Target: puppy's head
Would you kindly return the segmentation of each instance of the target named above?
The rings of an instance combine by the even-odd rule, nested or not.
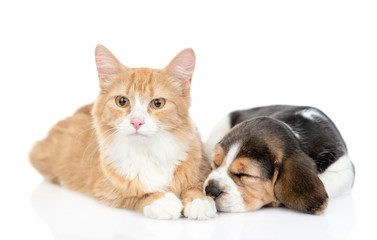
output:
[[[214,197],[218,211],[232,212],[249,211],[258,209],[270,203],[283,203],[286,207],[312,214],[321,214],[327,205],[327,194],[321,181],[317,176],[315,164],[300,148],[299,143],[286,125],[280,121],[270,118],[262,117],[243,122],[234,127],[217,145],[213,154],[213,169],[204,184],[205,194]]]

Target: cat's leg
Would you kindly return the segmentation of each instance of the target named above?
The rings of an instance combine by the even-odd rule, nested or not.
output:
[[[159,193],[155,193],[149,194],[142,199],[139,200],[137,204],[138,205],[136,209],[142,212],[146,216],[151,218],[160,219],[175,219],[180,218],[183,207],[181,200],[173,193],[169,192],[163,193],[157,192]]]
[[[180,218],[183,207],[181,200],[172,192],[156,192],[154,193],[146,194],[141,197],[125,198],[121,199],[119,198],[112,201],[104,201],[108,204],[115,207],[124,208],[138,211],[139,212],[148,217],[156,219],[176,219]]]
[[[209,197],[204,195],[200,187],[195,187],[183,192],[181,196],[184,209],[183,213],[186,218],[193,219],[204,220],[215,217],[217,212],[215,203],[213,199]]]
[[[169,192],[154,192],[156,193],[146,194],[141,197],[123,198],[119,197],[112,199],[99,199],[100,201],[105,203],[113,207],[135,210],[139,212],[148,217],[156,219],[176,219],[180,218],[183,207],[181,200],[173,193]]]
[[[176,219],[182,216],[182,210],[185,217],[202,220],[211,218],[216,216],[216,207],[213,199],[203,194],[202,184],[198,184],[181,192],[181,200],[172,192],[157,192],[146,194],[141,192],[133,191],[134,197],[130,196],[130,192],[114,188],[113,184],[106,178],[97,179],[96,184],[93,184],[93,194],[95,198],[106,204],[114,207],[123,208],[139,211],[145,215],[145,216],[157,219]],[[177,193],[182,191],[178,190]]]
[[[116,188],[106,177],[96,179],[96,183],[93,186],[93,196],[100,201],[110,206],[120,208],[124,208],[137,211],[143,213],[145,216],[158,219],[175,219],[180,218],[183,207],[181,200],[172,192],[160,192],[146,193],[141,190],[139,191],[129,191],[129,188],[123,189]]]

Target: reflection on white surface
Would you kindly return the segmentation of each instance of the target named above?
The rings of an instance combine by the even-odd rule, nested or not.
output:
[[[72,192],[43,181],[34,191],[31,197],[31,202],[38,215],[49,227],[53,235],[58,239],[252,239],[335,239],[343,239],[347,237],[354,225],[354,206],[352,195],[348,194],[331,200],[327,209],[322,216],[314,216],[300,213],[284,208],[264,208],[255,212],[241,213],[219,213],[217,218],[206,221],[198,221],[182,218],[178,220],[155,220],[147,218],[136,212],[108,207],[92,199],[77,193]]]

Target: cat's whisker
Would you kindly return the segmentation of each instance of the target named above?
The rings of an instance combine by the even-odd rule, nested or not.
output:
[[[97,142],[97,139],[94,139],[87,147],[87,148],[91,146],[89,145],[91,145]],[[105,134],[110,131],[114,129],[114,128],[111,127],[111,128],[104,132],[104,134]],[[77,140],[77,135],[76,138]],[[85,150],[84,153],[85,155]]]
[[[82,162],[90,165],[90,169],[93,165],[98,164],[97,162],[93,162],[92,160],[98,150],[100,149],[101,145],[109,139],[110,139],[110,137],[116,134],[116,131],[114,132],[104,139],[101,143],[102,144],[97,145],[96,147],[91,153],[89,157],[87,163],[86,161],[82,161]]]
[[[109,132],[113,130],[115,130],[114,132],[104,139],[101,143],[97,145],[95,149],[89,154],[89,158],[86,160],[91,160],[95,153],[99,148],[102,144],[104,142],[111,136],[115,134],[118,130],[115,128],[111,127],[111,128],[104,132],[103,134],[105,135]],[[85,158],[86,153],[90,147],[97,143],[98,140],[96,139],[94,139],[86,148],[82,156],[82,159],[85,160],[84,158]],[[82,161],[84,162],[86,161]]]
[[[96,129],[96,125],[95,127],[94,121],[91,121],[91,125],[92,127],[86,129],[81,131],[76,135],[75,140],[81,135],[88,131],[93,130],[94,130],[91,134],[92,137],[96,131],[95,131]],[[106,126],[111,128],[109,129],[113,128],[108,124],[98,124],[97,126],[100,127]]]
[[[187,131],[185,131],[179,128],[175,128],[171,126],[167,125],[159,124],[159,130],[170,132],[175,131],[175,132],[179,132],[185,135],[188,134]]]
[[[116,130],[113,132],[102,141],[96,147],[91,153],[89,156],[88,161],[81,161],[86,164],[90,164],[90,168],[91,166],[92,168],[93,164],[99,164],[96,162],[91,161],[95,155],[96,153],[105,142],[109,140],[111,136],[113,136],[119,132],[116,128],[112,128],[108,130],[105,133],[109,132],[111,130]],[[106,176],[107,180],[108,179],[110,178]]]

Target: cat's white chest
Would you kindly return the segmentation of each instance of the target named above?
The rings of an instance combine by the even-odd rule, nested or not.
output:
[[[188,144],[178,142],[170,133],[161,133],[145,141],[140,141],[124,136],[117,136],[107,150],[108,158],[109,163],[123,176],[128,179],[132,180],[138,177],[141,182],[145,187],[147,192],[166,191],[169,186],[172,186],[175,168],[187,158]]]

